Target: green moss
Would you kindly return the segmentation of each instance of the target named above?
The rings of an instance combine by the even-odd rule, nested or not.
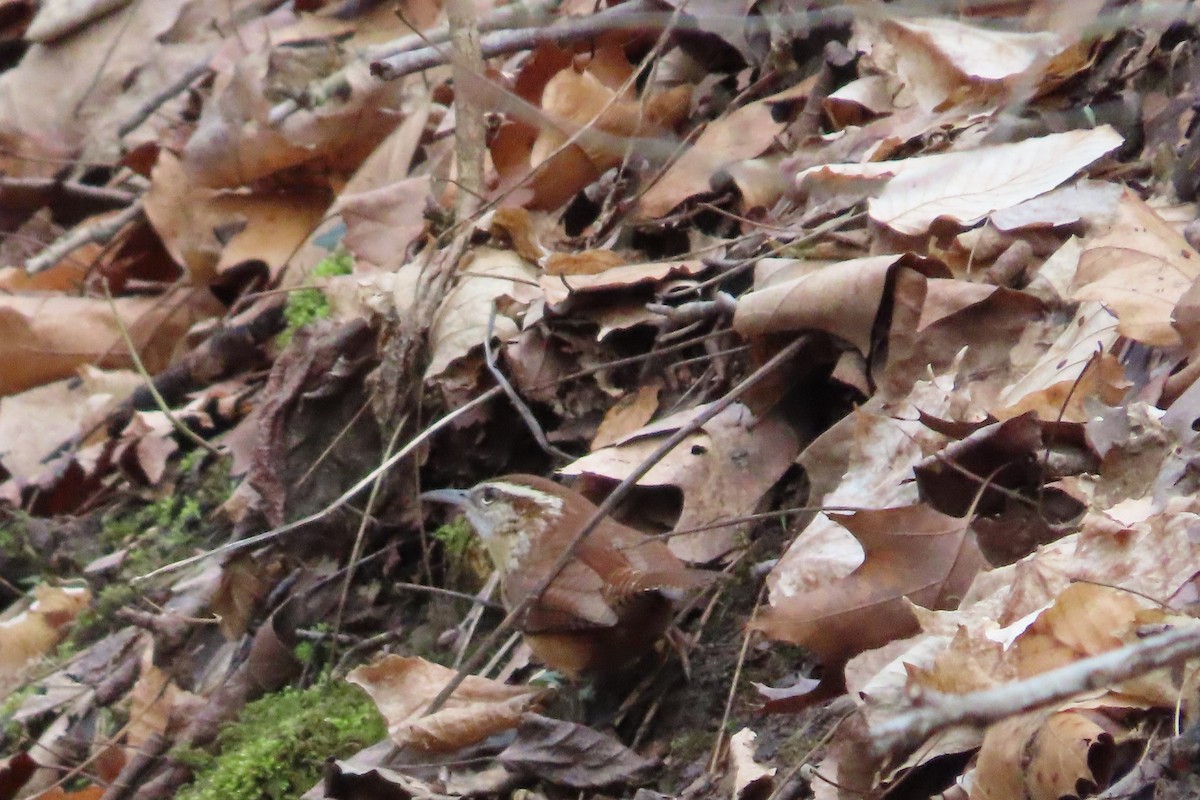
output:
[[[669,744],[669,756],[672,761],[682,764],[690,763],[712,750],[715,734],[707,730],[695,729],[690,729],[676,736]]]
[[[481,588],[492,570],[490,559],[479,539],[465,519],[459,518],[438,528],[433,534],[434,539],[442,544],[445,558],[446,570],[444,585],[449,588],[469,593],[476,592]],[[455,623],[461,617],[461,610],[453,614]],[[462,603],[451,603],[451,608],[458,608]]]
[[[68,655],[98,639],[116,627],[115,611],[134,602],[137,594],[128,579],[189,556],[204,544],[212,526],[205,523],[205,517],[228,498],[235,485],[228,472],[229,459],[222,459],[200,466],[207,453],[185,455],[176,468],[179,478],[175,491],[148,504],[129,503],[110,510],[101,517],[100,541],[107,550],[126,549],[127,555],[121,566],[120,575],[110,583],[95,589],[96,597],[91,607],[79,617],[66,640],[59,647],[59,655]]]
[[[24,704],[27,699],[36,692],[36,684],[31,682],[12,692],[0,701],[0,752],[12,750],[11,745],[22,737],[25,731],[21,723],[17,722],[14,717]]]
[[[196,780],[176,796],[182,800],[252,800],[298,796],[319,780],[325,759],[346,757],[386,735],[385,723],[371,700],[358,687],[328,678],[306,690],[286,689],[247,705],[236,722],[224,728],[219,737],[216,756],[191,748],[175,748],[171,755],[195,769]]]
[[[125,507],[108,512],[102,520],[101,541],[110,548],[128,547],[129,555],[123,567],[130,574],[142,574],[171,561],[187,556],[199,544],[205,515],[226,500],[235,486],[228,472],[228,460],[220,460],[212,464],[195,476],[184,475],[177,490],[146,505],[134,508]],[[196,455],[188,455],[180,462],[180,469],[187,463],[189,472],[198,463]]]
[[[434,539],[442,543],[448,557],[452,560],[460,560],[468,556],[471,550],[479,545],[470,525],[465,518],[460,518],[439,527],[433,534]]]
[[[276,342],[279,347],[286,347],[290,342],[296,330],[316,320],[330,316],[330,307],[328,298],[322,290],[315,288],[303,288],[290,292],[284,311],[286,329],[278,335]],[[343,248],[339,249],[317,264],[310,274],[312,278],[323,278],[351,274],[354,263],[352,255]]]
[[[31,518],[25,512],[17,510],[0,510],[0,572],[8,576],[9,581],[24,588],[30,588],[40,582],[40,578],[36,573],[41,569],[44,559],[30,541],[29,528]]]

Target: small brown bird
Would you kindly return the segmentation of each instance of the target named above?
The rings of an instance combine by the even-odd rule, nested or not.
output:
[[[575,678],[614,672],[649,651],[670,624],[675,602],[687,591],[707,586],[718,574],[687,567],[664,543],[607,517],[578,545],[574,557],[516,622],[536,656],[547,666]],[[481,538],[501,576],[503,602],[510,611],[521,603],[546,579],[556,562],[597,509],[595,505],[575,491],[538,476],[515,474],[480,483],[469,490],[444,489],[421,494],[422,499],[458,506]]]

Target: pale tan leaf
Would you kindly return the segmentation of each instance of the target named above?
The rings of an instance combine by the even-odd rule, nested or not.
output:
[[[451,696],[440,712],[423,717],[424,710],[455,675],[454,670],[418,658],[390,655],[373,664],[358,667],[347,676],[348,681],[363,688],[372,698],[387,722],[389,735],[398,746],[410,745],[430,752],[450,752],[482,740],[495,733],[516,727],[523,712],[536,706],[543,693],[525,686],[510,686],[470,674]]]
[[[84,379],[69,378],[0,399],[0,442],[4,442],[0,463],[11,474],[25,480],[31,479],[45,469],[44,459],[73,436],[102,420],[105,414],[144,383],[136,372],[122,371],[106,372],[85,367]],[[28,420],[37,418],[38,425],[30,425]]]
[[[1182,339],[1173,324],[1173,311],[1200,273],[1200,254],[1137,195],[1127,189],[1121,199],[1116,220],[1112,227],[1087,245],[1080,259],[1074,282],[1073,300],[1091,300],[1099,302],[1117,316],[1119,333],[1146,344],[1164,347],[1178,345]]]
[[[868,205],[870,217],[904,234],[915,235],[925,232],[934,219],[945,217],[962,224],[972,224],[993,212],[1013,206],[1055,188],[1098,159],[1121,145],[1124,139],[1108,125],[1094,129],[1072,131],[1006,144],[916,158],[901,166],[900,171]]]
[[[538,276],[537,271],[514,252],[477,247],[474,259],[462,270],[462,276],[443,301],[430,333],[431,359],[426,371],[426,378],[433,378],[445,371],[451,363],[483,345],[493,304],[502,306],[496,315],[493,335],[504,340],[516,335],[518,328],[514,317],[541,292],[534,284]]]
[[[739,299],[734,318],[734,329],[745,337],[809,329],[826,331],[851,343],[862,353],[869,352],[876,318],[883,300],[888,277],[903,257],[895,254],[854,259],[811,271],[803,261],[794,262],[797,277],[790,279],[779,273],[772,276],[770,286],[744,295]]]
[[[112,308],[105,298],[68,296],[47,293],[35,295],[0,295],[0,394],[8,394],[72,375],[79,366],[89,363],[106,368],[132,366],[123,337],[113,317]],[[178,341],[195,322],[224,312],[225,308],[205,289],[183,288],[160,297],[117,297],[115,304],[148,370],[153,373],[167,367]]]
[[[683,507],[676,527],[682,530],[751,514],[762,498],[794,460],[799,447],[794,430],[775,416],[758,419],[742,404],[733,404],[670,452],[637,482],[641,486],[677,486],[683,494]],[[706,407],[702,406],[669,417],[642,428],[616,444],[591,453],[561,469],[567,475],[591,474],[619,481],[632,472],[664,438]],[[727,553],[736,543],[737,525],[673,536],[668,541],[673,552],[686,561],[704,563]]]
[[[637,392],[626,395],[610,408],[599,426],[591,444],[592,450],[597,450],[613,444],[638,430],[650,420],[658,407],[658,397],[661,387],[653,383],[648,383],[638,388]]]
[[[64,637],[77,617],[91,603],[91,592],[84,588],[61,588],[40,584],[33,591],[35,600],[27,609],[0,622],[0,699],[20,685],[26,668],[35,659],[45,654]]]
[[[743,728],[730,738],[729,747],[730,758],[733,767],[734,781],[733,800],[740,800],[750,792],[754,798],[773,789],[776,768],[763,766],[754,759],[754,743],[758,735],[751,728]]]
[[[667,171],[665,175],[642,195],[640,202],[640,212],[649,217],[660,217],[691,196],[709,191],[709,179],[722,168],[737,161],[757,157],[769,148],[777,135],[783,131],[784,124],[774,119],[770,103],[759,101],[744,106],[710,123],[693,144]]]
[[[1010,79],[1022,76],[1025,81],[1021,87],[1040,85],[1036,70],[1067,45],[1052,33],[1030,33],[989,28],[958,20],[927,18],[885,20],[877,26],[865,24],[858,38],[864,47],[871,47],[873,60],[879,67],[895,70],[902,82],[924,108],[934,109],[949,101],[964,105],[997,100],[1008,92]]]

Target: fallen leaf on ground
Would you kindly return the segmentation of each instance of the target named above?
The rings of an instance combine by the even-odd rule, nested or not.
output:
[[[346,680],[363,688],[372,698],[385,718],[392,741],[401,746],[410,745],[420,750],[434,752],[450,752],[482,740],[495,733],[517,727],[525,712],[538,704],[542,694],[539,690],[524,686],[509,686],[470,674],[455,691],[442,709],[431,715],[424,715],[425,709],[454,676],[456,671],[418,658],[391,655],[373,664],[358,667],[349,673]]]

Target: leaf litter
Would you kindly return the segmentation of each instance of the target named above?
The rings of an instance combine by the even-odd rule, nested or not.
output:
[[[547,796],[876,796],[1057,797],[1189,794],[1179,755],[1195,736],[1194,645],[1160,663],[1168,639],[1194,637],[1200,567],[1195,471],[1198,392],[1195,82],[1200,33],[1191,11],[1042,2],[934,16],[899,2],[809,9],[803,26],[788,3],[682,4],[629,0],[609,6],[469,3],[483,32],[484,66],[466,82],[441,3],[200,3],[13,4],[0,32],[8,47],[0,77],[0,193],[4,230],[0,330],[0,798],[203,796],[206,767],[249,702],[347,680],[365,689],[391,737],[365,750],[311,753],[326,778],[299,786],[268,757],[247,766],[279,796],[466,797],[533,789]],[[679,612],[680,631],[629,685],[555,688],[518,638],[500,633],[487,564],[463,526],[420,507],[421,489],[471,484],[508,471],[558,476],[597,501],[622,492],[621,520],[666,539],[680,558],[732,575]],[[480,186],[454,144],[478,109],[486,110]],[[1019,699],[1047,687],[1065,687],[1028,708]],[[1101,664],[1114,653],[1126,658],[1118,678]],[[672,435],[681,444],[648,464]]]

